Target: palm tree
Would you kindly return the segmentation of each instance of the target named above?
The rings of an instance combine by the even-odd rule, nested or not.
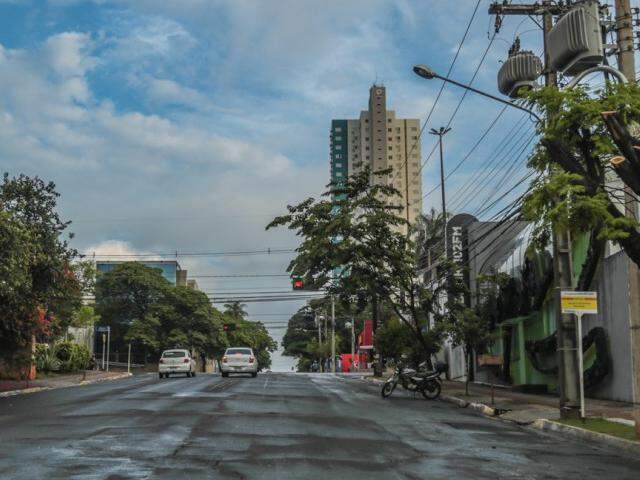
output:
[[[444,251],[444,232],[443,227],[444,223],[442,214],[437,212],[432,208],[428,214],[420,214],[416,220],[412,227],[415,242],[417,265],[420,270],[425,269],[437,261]]]
[[[247,312],[243,309],[246,305],[239,302],[239,301],[235,301],[230,303],[224,304],[225,312],[223,313],[236,320],[243,320],[247,316]]]

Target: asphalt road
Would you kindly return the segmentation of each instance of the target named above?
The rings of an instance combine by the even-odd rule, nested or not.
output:
[[[0,479],[125,479],[134,478],[197,479],[201,478],[230,479],[483,479],[511,478],[526,479],[640,479],[640,460],[588,447],[556,437],[486,418],[440,401],[430,402],[399,393],[384,401],[379,395],[377,386],[361,380],[312,375],[271,373],[252,378],[223,378],[211,375],[163,380],[147,375],[94,385],[62,389],[0,399]]]

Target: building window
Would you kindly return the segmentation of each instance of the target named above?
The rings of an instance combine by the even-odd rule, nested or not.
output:
[[[367,151],[371,149],[369,147],[368,144],[365,148]]]
[[[388,157],[389,160],[393,160],[393,156],[391,155],[389,156]]]
[[[335,150],[341,150],[342,148],[342,146],[340,145],[336,145],[335,148]]]
[[[336,172],[335,176],[338,177],[342,177],[342,173],[340,172]]]
[[[412,138],[415,140],[417,140],[417,136],[414,135]]]
[[[400,133],[401,132],[401,128],[399,127],[397,127],[396,130],[397,133]]]
[[[366,137],[365,140],[366,141],[368,142],[369,141],[369,137]]]
[[[411,128],[412,131],[417,131],[417,127],[413,126]]]
[[[390,151],[392,151],[393,147],[391,146],[389,146],[388,149]]]
[[[340,136],[336,136],[335,139],[335,141],[341,141],[342,139],[342,137]]]
[[[388,132],[392,132],[392,128],[388,128]]]
[[[392,137],[388,137],[388,141],[391,142],[392,141]]]
[[[367,154],[366,159],[367,160],[371,159],[370,158]]]
[[[335,164],[336,168],[342,168],[342,163],[337,163]]]
[[[340,159],[341,158],[341,154],[335,154],[334,156],[336,159]]]
[[[341,127],[335,127],[334,130],[334,132],[338,133],[342,131]]]

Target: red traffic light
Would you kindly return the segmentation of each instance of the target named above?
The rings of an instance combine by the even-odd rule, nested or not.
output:
[[[232,324],[234,323],[230,324],[223,324],[223,330],[226,332],[231,331],[235,331],[236,329],[236,324]]]
[[[294,278],[292,282],[293,291],[294,290],[303,290],[304,287],[303,280],[299,278]]]

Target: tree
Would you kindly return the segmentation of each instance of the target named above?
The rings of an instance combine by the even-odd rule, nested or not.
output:
[[[553,228],[571,232],[572,236],[591,235],[590,250],[580,283],[581,288],[588,288],[607,240],[616,241],[636,264],[640,265],[640,234],[637,229],[638,223],[624,214],[624,192],[612,183],[611,162],[614,156],[628,153],[621,142],[619,148],[614,142],[607,125],[605,112],[616,112],[617,119],[625,125],[640,121],[640,87],[634,84],[618,85],[608,84],[605,88],[592,92],[579,88],[560,91],[551,87],[529,92],[528,103],[542,110],[552,112],[545,124],[538,127],[541,138],[528,165],[540,172],[525,198],[522,210],[525,218],[536,223],[536,238],[538,245],[543,247],[551,240]]]
[[[289,213],[275,218],[266,228],[285,226],[294,231],[302,239],[295,258],[287,269],[293,275],[301,277],[309,287],[325,287],[344,302],[351,302],[362,292],[366,292],[370,299],[382,299],[410,330],[420,348],[420,354],[426,361],[437,350],[442,337],[439,331],[430,328],[430,317],[437,325],[460,309],[460,293],[464,287],[452,274],[453,265],[442,257],[438,263],[437,276],[426,283],[417,278],[418,263],[414,241],[400,232],[407,222],[399,215],[402,208],[393,205],[400,203],[398,191],[385,182],[392,170],[371,171],[366,169],[337,184],[330,184],[320,200],[309,198],[297,205],[287,207]]]
[[[0,281],[0,350],[4,357],[11,359],[29,344],[34,336],[45,334],[60,334],[64,322],[70,321],[69,313],[80,306],[83,287],[79,278],[74,275],[72,263],[77,253],[63,236],[70,223],[62,221],[56,209],[59,195],[52,182],[46,183],[38,177],[31,178],[24,175],[11,178],[6,173],[0,185]],[[27,357],[23,363],[29,363]]]
[[[487,319],[482,317],[473,309],[466,308],[458,313],[454,319],[452,324],[448,330],[454,345],[459,345],[463,347],[467,372],[465,386],[465,394],[469,395],[468,388],[470,377],[471,362],[473,358],[473,352],[480,353],[486,348],[493,338],[493,334],[490,328],[490,323]]]
[[[71,321],[70,326],[78,328],[87,327],[95,325],[100,320],[100,316],[96,314],[93,306],[88,305],[84,305],[77,310],[74,314]]]
[[[245,305],[238,301],[233,302],[224,304],[224,314],[234,319],[239,320],[243,319],[247,316],[247,312],[244,309]]]
[[[115,349],[124,351],[126,343],[124,338],[130,327],[134,327],[134,332],[147,332],[153,335],[153,330],[146,324],[158,321],[159,309],[172,286],[162,275],[161,270],[148,267],[138,262],[124,262],[108,272],[98,274],[95,287],[96,307],[96,312],[101,318],[103,324],[111,328],[111,339]],[[143,335],[139,337],[142,344],[146,345],[156,351],[161,343],[154,335],[150,337]]]

